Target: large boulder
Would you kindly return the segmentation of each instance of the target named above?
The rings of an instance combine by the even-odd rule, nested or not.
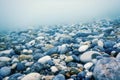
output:
[[[117,60],[117,59],[110,57],[105,57],[99,60],[98,61],[95,66],[94,71],[94,76],[96,80],[120,80],[120,61]]]

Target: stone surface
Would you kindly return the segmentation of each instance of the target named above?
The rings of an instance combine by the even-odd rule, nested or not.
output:
[[[26,75],[25,74],[25,78],[24,76],[21,80],[40,80],[41,79],[41,75],[38,73],[30,73]]]
[[[50,56],[45,56],[41,58],[38,60],[38,62],[43,64],[52,59],[51,58]]]
[[[120,61],[118,61],[114,58],[105,58],[107,57],[104,58],[99,60],[95,66],[94,71],[93,73],[95,78],[98,80],[104,80],[102,79],[109,80],[119,80],[120,78],[119,73],[120,75],[120,70],[119,72],[120,68]]]

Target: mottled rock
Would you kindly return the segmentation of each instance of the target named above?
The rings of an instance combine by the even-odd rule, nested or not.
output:
[[[54,80],[65,80],[65,76],[61,74],[56,75],[53,79]]]
[[[106,58],[103,58],[99,60],[98,61],[96,65],[95,64],[94,73],[93,71],[94,77],[98,80],[119,80],[120,78],[119,73],[120,75],[120,61],[118,61],[114,58],[104,57]]]

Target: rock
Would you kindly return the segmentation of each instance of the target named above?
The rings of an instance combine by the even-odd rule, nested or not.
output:
[[[26,75],[26,76],[21,79],[22,80],[40,80],[41,79],[41,75],[38,73],[30,73]]]
[[[66,56],[65,60],[66,62],[70,62],[73,61],[73,57],[71,56]]]
[[[4,77],[8,76],[8,74],[9,76],[11,72],[11,68],[9,67],[2,67],[0,70],[0,75]]]
[[[16,69],[18,70],[16,71],[24,71],[26,67],[25,68],[25,64],[21,63],[17,63]]]
[[[13,49],[8,50],[0,51],[0,55],[4,55],[2,54],[8,55],[14,52]]]
[[[24,49],[22,52],[24,54],[32,54],[34,52],[31,50]]]
[[[37,53],[33,55],[33,59],[36,60],[37,60],[44,56],[44,55],[40,53]]]
[[[87,71],[88,70],[93,66],[93,63],[91,62],[89,62],[85,64],[84,67]]]
[[[65,54],[68,50],[67,44],[62,44],[64,45],[58,46],[58,53],[63,54]]]
[[[97,46],[103,47],[104,45],[103,41],[102,40],[98,40],[97,44],[99,45]]]
[[[93,60],[91,59],[95,59],[97,56],[101,55],[99,52],[95,51],[88,51],[80,55],[80,61],[84,62],[85,63],[91,61]]]
[[[54,76],[53,75],[51,76],[43,76],[41,80],[52,80]]]
[[[31,41],[26,44],[28,48],[29,47],[36,45],[35,44],[35,40],[33,40]]]
[[[91,78],[93,74],[92,72],[87,72],[85,77]]]
[[[112,48],[115,44],[115,42],[113,41],[107,40],[109,41],[105,41],[104,43],[104,47],[107,48]]]
[[[25,55],[23,54],[18,57],[18,58],[20,61],[27,60],[32,60],[33,58],[33,56],[31,55]]]
[[[58,70],[56,66],[53,66],[50,68],[53,73],[57,72]]]
[[[7,62],[11,61],[11,58],[7,57],[0,57],[0,61],[3,62]]]
[[[54,80],[65,80],[65,76],[61,74],[56,75],[53,79]]]
[[[55,47],[50,49],[44,54],[48,55],[51,55],[55,53],[58,53],[58,47]]]
[[[40,72],[44,67],[44,65],[40,63],[36,62],[38,63],[34,63],[31,67],[31,69],[30,67],[31,72],[36,72],[40,73]]]
[[[100,80],[104,80],[102,79],[109,80],[119,80],[120,78],[119,73],[120,75],[120,70],[119,72],[120,68],[120,62],[115,59],[116,58],[105,57],[103,58],[99,60],[98,60],[97,64],[96,64],[94,69],[93,74],[95,78],[95,79]]]
[[[45,56],[41,58],[38,60],[38,62],[43,64],[52,59],[51,58],[50,56]]]
[[[8,79],[9,80],[17,80],[18,76],[19,77],[23,75],[20,73],[14,73],[16,74],[12,74]]]
[[[119,53],[116,58],[116,59],[120,61],[120,53]]]
[[[91,45],[81,45],[78,50],[79,52],[83,52],[87,50],[90,46]]]

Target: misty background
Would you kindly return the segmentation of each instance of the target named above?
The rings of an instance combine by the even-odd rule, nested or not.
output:
[[[83,22],[85,22],[98,19],[107,18],[112,18],[110,19],[120,16],[120,0],[0,0],[0,31],[9,30],[17,30],[21,29],[32,28],[36,26],[43,25],[48,25],[65,24],[73,24]]]

